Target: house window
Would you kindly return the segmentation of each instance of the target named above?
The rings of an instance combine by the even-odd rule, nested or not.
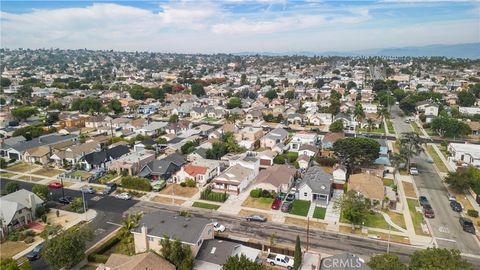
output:
[[[200,247],[203,242],[203,239],[200,239],[197,243],[198,247],[199,245]]]
[[[304,192],[304,196],[307,197],[308,195],[308,193],[306,192]]]
[[[154,237],[148,236],[147,238],[149,242],[153,242],[154,241]]]

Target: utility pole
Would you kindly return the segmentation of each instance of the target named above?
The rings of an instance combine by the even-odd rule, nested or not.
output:
[[[387,249],[387,254],[389,254],[390,246],[391,231],[391,226],[389,223],[389,232],[388,236]]]
[[[306,251],[308,251],[309,247],[309,222],[310,220],[308,216],[307,218],[307,238]]]
[[[83,201],[83,205],[85,216],[85,221],[89,220],[88,219],[87,214],[87,208],[86,203],[85,194],[86,193],[82,192]]]

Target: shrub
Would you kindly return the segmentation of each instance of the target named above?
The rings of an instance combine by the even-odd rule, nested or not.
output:
[[[14,242],[19,240],[18,233],[14,232],[13,232],[8,235],[8,239],[9,241],[13,241]]]
[[[181,182],[180,185],[181,187],[185,187],[188,185],[184,182]]]
[[[213,192],[210,186],[203,191],[202,190],[200,199],[206,200],[219,202],[223,202],[227,200],[228,196],[229,195],[225,192],[222,193],[218,192]]]
[[[43,216],[45,213],[46,212],[45,207],[40,205],[40,207],[39,205],[36,209],[36,216]]]
[[[98,254],[90,254],[87,258],[87,259],[89,262],[100,263],[106,263],[109,257],[110,256]]]
[[[196,181],[193,179],[187,178],[189,179],[186,179],[184,183],[185,183],[187,187],[196,187]]]
[[[47,217],[44,213],[41,217],[42,222],[45,223],[47,222]]]
[[[34,242],[34,238],[31,236],[27,236],[26,238],[25,236],[24,243],[29,244]]]
[[[254,189],[250,191],[250,197],[255,198],[259,198],[262,192],[262,189],[258,188],[256,189]]]
[[[467,212],[467,214],[468,216],[476,218],[479,217],[479,214],[477,210],[472,209],[468,209]]]
[[[121,183],[122,187],[132,189],[140,190],[145,191],[149,191],[151,190],[151,186],[149,180],[145,178],[139,177],[127,176],[125,176],[121,178]]]

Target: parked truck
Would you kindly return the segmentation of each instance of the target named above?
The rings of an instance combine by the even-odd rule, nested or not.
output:
[[[275,266],[273,265],[285,267],[290,270],[293,269],[294,261],[293,259],[287,256],[280,254],[268,254],[267,259],[267,263],[268,263],[273,266]]]

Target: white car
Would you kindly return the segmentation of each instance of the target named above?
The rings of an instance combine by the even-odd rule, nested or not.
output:
[[[118,199],[127,200],[129,200],[133,197],[128,193],[124,192],[124,193],[117,194],[114,196]]]
[[[226,227],[222,225],[217,222],[213,223],[215,233],[216,232],[224,232],[226,228],[224,228]]]

